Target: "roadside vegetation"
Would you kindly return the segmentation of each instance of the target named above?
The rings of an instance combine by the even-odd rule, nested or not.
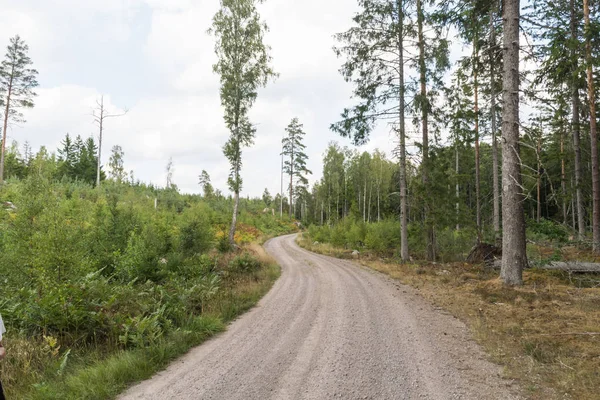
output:
[[[99,189],[82,182],[50,180],[36,173],[21,179],[11,179],[2,187],[0,217],[0,308],[8,330],[3,342],[10,356],[0,365],[3,384],[9,398],[30,399],[105,399],[111,397],[133,382],[148,377],[171,360],[224,328],[226,323],[253,306],[278,277],[279,269],[258,244],[268,237],[294,231],[296,225],[264,212],[264,201],[243,199],[235,247],[230,246],[227,236],[232,199],[213,194],[208,197],[179,194],[175,188],[159,189],[141,184],[106,182]]]
[[[600,274],[580,274],[539,269],[551,260],[576,260],[599,261],[588,245],[568,241],[568,232],[563,226],[547,221],[540,224],[533,222],[529,224],[528,237],[536,239],[528,244],[528,257],[533,268],[525,270],[523,287],[508,287],[500,281],[497,270],[487,268],[481,263],[472,264],[464,262],[464,255],[468,254],[469,244],[458,236],[454,238],[448,252],[439,255],[446,262],[436,263],[424,261],[401,263],[397,253],[399,236],[397,224],[391,221],[365,225],[359,222],[342,227],[311,227],[298,241],[301,246],[315,252],[341,258],[355,259],[359,264],[374,269],[417,289],[419,294],[463,321],[469,326],[475,338],[485,349],[492,360],[504,366],[504,376],[518,381],[531,399],[561,398],[578,399],[596,399],[600,383]]]

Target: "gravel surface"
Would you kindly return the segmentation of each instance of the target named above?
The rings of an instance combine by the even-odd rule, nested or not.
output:
[[[430,305],[410,288],[351,262],[315,254],[300,248],[294,241],[295,234],[270,240],[264,247],[282,267],[282,276],[255,309],[234,321],[226,332],[196,348],[151,379],[134,386],[119,399],[422,399],[520,399],[515,384],[500,377],[501,368],[487,361],[481,349],[472,341],[465,325],[454,317]]]

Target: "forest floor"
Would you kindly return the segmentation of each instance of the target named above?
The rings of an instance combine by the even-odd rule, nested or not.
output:
[[[146,399],[359,399],[521,399],[520,389],[512,379],[501,379],[501,367],[486,360],[485,354],[471,337],[465,324],[422,298],[415,290],[378,273],[351,262],[312,253],[300,248],[295,242],[295,234],[269,240],[264,247],[282,268],[281,277],[256,308],[239,318],[224,332],[170,365],[168,369],[132,388],[122,396],[123,400]]]
[[[600,391],[600,275],[570,274],[559,271],[547,271],[533,268],[524,272],[524,286],[519,288],[504,287],[498,278],[498,272],[481,266],[464,263],[449,263],[445,264],[425,263],[400,264],[391,259],[382,258],[376,255],[361,253],[357,263],[383,273],[415,289],[417,293],[441,309],[445,310],[465,323],[477,341],[487,352],[490,360],[504,366],[503,377],[520,381],[526,396],[532,399],[597,399]],[[528,250],[538,264],[559,255],[565,260],[597,260],[574,246],[560,250],[535,245]],[[307,238],[300,238],[298,244],[311,251],[340,258],[352,258],[351,250],[335,248],[327,244],[315,244]]]

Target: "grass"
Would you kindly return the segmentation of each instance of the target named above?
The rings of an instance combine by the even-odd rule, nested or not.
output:
[[[481,266],[462,263],[440,264],[415,263],[409,264],[400,264],[391,259],[383,259],[371,254],[362,253],[357,261],[363,265],[383,273],[417,289],[422,296],[456,316],[469,326],[475,338],[490,355],[491,360],[504,366],[504,376],[519,381],[530,399],[597,399],[600,391],[600,277],[591,275],[571,275],[562,272],[533,269],[524,272],[524,286],[519,288],[506,287],[499,281],[497,271],[490,271]],[[312,251],[341,258],[351,258],[350,252],[324,244],[315,245],[307,238],[301,238],[298,244]]]
[[[35,400],[70,399],[78,400],[109,399],[113,398],[129,386],[135,383],[148,378],[193,347],[198,345],[226,328],[226,324],[254,306],[268,291],[279,276],[280,269],[258,244],[250,244],[243,250],[249,252],[261,262],[261,268],[248,274],[240,274],[232,277],[206,307],[204,314],[191,318],[188,324],[167,334],[150,347],[130,350],[103,349],[97,346],[71,353],[59,351],[55,344],[43,340],[26,338],[7,338],[5,345],[9,351],[8,355],[12,358],[10,366],[20,371],[8,371],[9,365],[3,365],[3,376],[13,376],[12,382],[4,382],[8,398]]]

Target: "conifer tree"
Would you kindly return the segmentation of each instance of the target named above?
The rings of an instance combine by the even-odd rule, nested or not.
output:
[[[290,206],[289,213],[291,218],[294,212],[293,210],[294,200],[301,192],[302,188],[306,189],[308,183],[307,174],[313,174],[306,166],[308,157],[305,151],[306,147],[303,142],[304,135],[303,126],[297,118],[293,118],[289,125],[285,128],[286,134],[282,140],[282,153],[284,157],[284,163],[283,170],[289,177],[289,192]]]
[[[503,239],[501,277],[506,285],[522,285],[522,271],[527,265],[525,226],[523,207],[523,201],[519,136],[519,89],[520,85],[519,68],[519,42],[520,0],[505,0],[503,12],[504,30],[504,44],[503,111],[502,121],[503,149],[503,174],[502,178],[503,196],[502,212],[503,226]]]
[[[214,189],[211,183],[211,180],[209,175],[207,171],[206,170],[202,170],[201,174],[199,177],[199,186],[200,184],[203,190],[203,196],[207,199],[211,199],[214,194]]]
[[[361,11],[353,18],[354,26],[347,31],[335,36],[342,46],[335,48],[336,55],[347,58],[340,70],[346,81],[354,83],[354,97],[359,99],[359,104],[342,112],[342,120],[331,125],[331,129],[342,136],[351,138],[356,145],[368,141],[369,135],[379,120],[395,120],[394,130],[398,136],[400,203],[401,258],[405,262],[409,260],[408,237],[406,152],[406,125],[405,121],[406,103],[406,89],[404,72],[405,62],[405,46],[406,38],[410,32],[405,11],[405,0],[359,0]]]
[[[0,65],[0,104],[4,111],[4,115],[2,133],[2,143],[0,153],[0,185],[4,179],[4,165],[5,151],[9,122],[21,123],[25,121],[21,110],[24,108],[32,108],[34,104],[33,98],[37,95],[33,90],[39,85],[36,79],[38,72],[31,68],[32,62],[28,55],[29,47],[18,35],[11,39],[4,59]]]

